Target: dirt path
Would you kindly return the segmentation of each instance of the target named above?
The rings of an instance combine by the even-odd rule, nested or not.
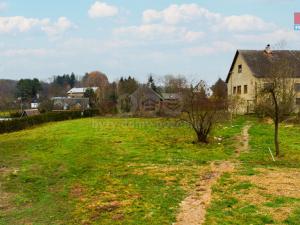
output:
[[[206,211],[210,204],[212,197],[212,187],[224,173],[230,172],[234,172],[234,163],[229,161],[224,162],[212,162],[209,167],[208,172],[202,175],[201,176],[199,181],[196,185],[196,189],[185,199],[181,202],[179,214],[177,216],[175,225],[202,225],[205,221]],[[242,151],[248,151],[249,145],[249,136],[248,131],[251,125],[246,125],[242,130],[241,134],[237,138],[238,146],[237,144],[235,159],[239,156]]]
[[[196,189],[181,203],[180,208],[181,206],[180,212],[177,217],[177,222],[173,225],[198,225],[202,224],[205,220],[206,210],[209,205],[211,201],[212,187],[217,181],[223,173],[228,172],[232,172],[235,166],[230,162],[222,162],[218,164],[215,162],[211,163],[209,172],[201,176],[200,181],[196,185]]]
[[[249,149],[249,134],[248,132],[251,126],[252,125],[247,125],[245,126],[244,126],[242,130],[241,135],[237,136],[237,140],[238,144],[236,148],[236,153],[235,157],[238,157],[242,151],[243,152],[250,150]]]

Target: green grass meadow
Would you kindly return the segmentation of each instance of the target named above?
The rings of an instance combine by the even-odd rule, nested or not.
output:
[[[212,143],[208,145],[193,144],[195,137],[193,132],[188,126],[176,124],[174,120],[160,119],[145,119],[91,118],[47,124],[30,129],[0,136],[0,167],[2,171],[0,178],[1,190],[7,197],[3,199],[4,205],[0,211],[0,224],[129,224],[172,224],[175,220],[179,204],[191,189],[198,178],[201,167],[208,164],[212,161],[229,159],[234,154],[235,144],[234,136],[238,135],[246,119],[240,118],[233,123],[218,125],[211,136]],[[215,142],[213,136],[222,137],[221,143]]]

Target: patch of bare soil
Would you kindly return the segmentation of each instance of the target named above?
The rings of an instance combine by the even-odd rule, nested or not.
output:
[[[257,169],[260,173],[254,176],[242,176],[241,179],[243,180],[247,180],[256,185],[261,190],[265,193],[268,194],[287,197],[296,198],[300,198],[300,171],[296,169],[289,169],[279,168],[269,169],[261,168]]]
[[[260,207],[260,211],[266,214],[271,215],[274,220],[281,224],[285,220],[288,218],[295,208],[299,207],[299,203],[294,203],[288,202],[283,204],[276,207],[268,207],[264,204],[277,198],[284,197],[300,199],[300,193],[299,189],[300,185],[300,173],[299,169],[281,168],[261,168],[256,170],[261,173],[251,176],[236,176],[235,179],[240,181],[252,183],[255,187],[250,191],[241,193],[236,196],[240,200]]]
[[[180,207],[180,211],[177,217],[177,222],[173,225],[198,225],[202,224],[205,220],[206,210],[209,205],[211,201],[212,190],[212,186],[216,183],[223,173],[232,172],[234,168],[233,164],[229,162],[223,162],[219,164],[212,162],[209,169],[205,174],[202,174],[201,178],[196,185],[196,189],[185,199],[181,203]]]

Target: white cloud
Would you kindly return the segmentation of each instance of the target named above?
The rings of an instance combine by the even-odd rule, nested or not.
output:
[[[7,7],[7,6],[6,2],[0,2],[0,12],[5,10]]]
[[[238,34],[233,36],[238,40],[242,42],[260,43],[266,44],[267,43],[275,43],[279,42],[283,40],[289,44],[289,42],[296,42],[300,40],[300,33],[295,32],[290,30],[280,29],[278,29],[274,31],[257,34]]]
[[[171,5],[167,8],[161,11],[158,11],[150,9],[143,12],[143,21],[146,23],[151,23],[157,21],[161,21],[168,24],[177,24],[181,22],[186,22],[198,20],[203,18],[207,20],[217,20],[221,18],[220,14],[212,12],[196,4],[184,4],[180,5],[175,4]]]
[[[46,25],[42,26],[42,28],[41,29],[46,32],[49,36],[55,36],[65,32],[66,31],[70,29],[75,27],[75,25],[69,20],[65,17],[62,17],[58,18],[57,22],[56,22],[52,24],[50,23]]]
[[[195,46],[183,49],[183,51],[186,55],[191,56],[198,56],[209,55],[219,53],[227,52],[235,50],[237,48],[233,44],[225,41],[216,41],[209,45],[205,45]]]
[[[51,23],[50,19],[44,18],[46,19],[28,18],[20,16],[15,16],[13,17],[0,17],[0,33],[22,33],[27,32],[35,28],[39,29],[43,31],[47,34],[51,36],[57,35],[60,34],[73,27],[75,27],[75,25],[73,25],[71,21],[64,17],[60,17],[57,21],[58,22]]]
[[[237,16],[233,15],[233,16],[224,17],[221,22],[217,24],[215,28],[218,30],[223,29],[225,29],[229,31],[235,31],[240,32],[258,30],[258,31],[274,29],[277,27],[274,24],[266,22],[262,19],[256,16],[250,15],[243,15]]]
[[[173,26],[174,25],[156,24],[142,24],[144,25],[136,26],[122,27],[114,30],[114,34],[117,35],[122,35],[129,36],[133,38],[137,38],[147,40],[164,40],[183,41],[192,42],[203,37],[205,33],[201,32],[198,32],[190,31],[183,27]]]
[[[43,19],[43,20],[32,18],[28,18],[20,16],[16,16],[12,17],[0,17],[0,33],[22,32],[24,32],[28,31],[34,27],[37,26],[41,26],[45,25],[49,23],[49,20],[47,19]]]
[[[187,22],[193,22],[194,24],[207,23],[211,25],[215,31],[223,30],[227,30],[233,32],[255,31],[270,30],[277,28],[274,24],[266,22],[262,19],[256,16],[252,15],[239,15],[225,16],[202,7],[197,4],[183,4],[179,5],[173,4],[163,10],[159,11],[151,9],[143,11],[143,22],[148,24],[155,23],[160,23],[176,25],[177,24]]]
[[[101,2],[97,1],[91,6],[88,12],[90,18],[107,17],[112,17],[117,15],[119,11],[120,10],[116,7],[112,5],[110,5],[104,2]]]
[[[186,31],[185,38],[188,42],[192,42],[202,38],[204,35],[204,33],[202,32],[188,31],[187,33]]]
[[[20,57],[29,56],[33,56],[42,57],[47,56],[52,53],[54,53],[54,51],[52,50],[40,48],[38,49],[28,49],[23,48],[19,49],[9,49],[2,51],[1,51],[0,55],[8,57],[15,57],[22,56]]]

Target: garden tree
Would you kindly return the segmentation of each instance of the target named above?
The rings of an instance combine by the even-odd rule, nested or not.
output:
[[[57,75],[59,76],[54,76],[53,84],[56,84],[62,87],[68,88],[69,89],[74,87],[77,81],[74,73],[71,73],[71,75],[67,74],[61,75],[63,76]]]
[[[16,88],[16,96],[22,98],[22,100],[29,101],[30,101],[34,98],[36,98],[39,91],[41,91],[41,84],[38,79],[34,78],[35,79],[22,79],[17,83]]]
[[[18,81],[12,80],[10,80],[0,79],[0,110],[5,110],[14,109],[16,108],[16,104],[14,103],[15,99],[16,86],[17,82]]]
[[[41,113],[51,112],[53,109],[53,101],[49,99],[45,98],[46,99],[41,100],[40,104],[38,108]]]
[[[138,83],[133,77],[129,76],[130,77],[126,78],[121,77],[117,85],[117,89],[119,97],[120,96],[126,94],[132,94],[138,87]]]
[[[185,77],[180,75],[176,76],[170,75],[166,75],[163,80],[164,86],[164,91],[167,93],[177,93],[181,92],[185,89],[187,88],[187,81]]]
[[[147,86],[149,87],[156,92],[160,92],[159,91],[156,85],[152,75],[150,74],[148,78]]]
[[[215,123],[225,118],[226,110],[226,101],[222,99],[209,98],[209,89],[204,81],[200,81],[197,85],[190,85],[190,88],[186,89],[184,93],[184,101],[183,112],[181,116],[181,120],[187,123],[192,127],[196,134],[198,142],[208,143],[208,136],[211,130]]]
[[[95,108],[96,104],[97,98],[96,94],[92,88],[88,88],[88,90],[87,88],[84,94],[84,98],[89,98],[89,104],[91,108]]]
[[[220,77],[217,81],[211,88],[213,94],[212,95],[214,98],[221,99],[225,98],[226,100],[227,96],[227,85],[225,81],[223,81]]]
[[[75,74],[73,73],[70,74],[72,75],[67,74],[55,76],[53,77],[53,81],[50,83],[48,87],[44,84],[41,85],[44,87],[45,87],[43,94],[45,97],[45,93],[49,99],[50,98],[56,96],[65,96],[67,91],[69,91],[69,90],[77,85],[79,81],[76,78]]]
[[[294,77],[295,67],[288,61],[284,59],[273,58],[272,65],[270,69],[269,73],[264,80],[264,83],[260,85],[259,90],[259,96],[257,100],[256,107],[256,111],[268,116],[273,120],[274,124],[274,141],[276,153],[276,156],[279,156],[280,152],[279,139],[279,124],[293,112],[294,110],[295,93],[294,88]]]
[[[100,112],[104,114],[109,113],[116,113],[117,111],[116,104],[117,106],[117,97],[118,99],[117,92],[117,86],[116,82],[114,82],[112,83],[107,85],[104,90],[98,89],[96,93],[97,98],[96,103],[98,108]]]
[[[138,83],[135,79],[135,78],[130,76],[127,78],[121,77],[117,85],[117,98],[118,96],[117,102],[118,108],[120,112],[129,112],[130,110],[130,97],[129,97],[138,87]]]
[[[97,71],[93,71],[95,72],[87,73],[86,73],[82,80],[82,85],[86,87],[99,87],[102,91],[106,89],[106,88],[109,84],[109,82],[107,77],[104,73]]]

